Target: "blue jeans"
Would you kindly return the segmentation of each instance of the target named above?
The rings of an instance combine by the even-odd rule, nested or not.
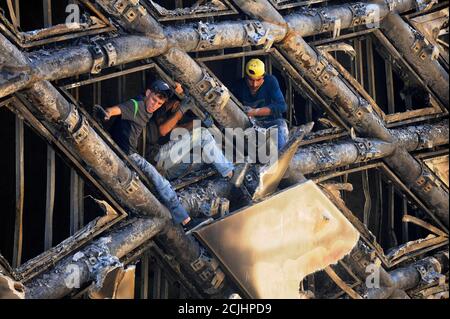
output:
[[[257,121],[257,124],[262,127],[267,129],[268,128],[275,126],[278,130],[277,134],[278,136],[278,148],[279,152],[287,143],[289,138],[289,131],[288,126],[286,120],[281,118],[282,119],[269,120]]]
[[[192,132],[185,134],[180,140],[172,140],[161,147],[155,158],[159,172],[163,172],[164,176],[170,180],[178,178],[186,173],[190,170],[199,170],[205,163],[213,165],[222,177],[225,177],[234,170],[234,166],[224,155],[221,149],[217,144],[211,133],[206,128],[197,128]],[[201,151],[196,161],[191,158],[191,150],[196,150]]]
[[[173,219],[176,224],[181,223],[189,217],[189,215],[186,210],[181,204],[179,200],[177,195],[173,189],[170,183],[163,177],[160,174],[153,166],[142,157],[135,153],[129,157],[142,171],[146,176],[152,182],[160,197],[162,202],[169,210],[171,214]]]

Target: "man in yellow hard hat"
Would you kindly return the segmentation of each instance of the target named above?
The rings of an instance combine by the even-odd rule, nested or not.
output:
[[[238,82],[233,92],[238,99],[245,105],[248,117],[256,118],[257,124],[265,128],[276,127],[278,130],[278,149],[281,150],[287,142],[289,133],[287,124],[282,114],[287,111],[287,105],[284,97],[281,91],[278,81],[274,76],[266,74],[264,62],[259,59],[252,59],[246,64],[245,73],[245,78]]]

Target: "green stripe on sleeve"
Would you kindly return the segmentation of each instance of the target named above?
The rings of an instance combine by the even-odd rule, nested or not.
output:
[[[134,117],[135,119],[137,115],[139,110],[139,106],[138,102],[134,99],[130,99],[133,101],[134,105]]]

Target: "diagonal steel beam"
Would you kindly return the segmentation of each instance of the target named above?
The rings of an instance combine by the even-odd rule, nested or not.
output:
[[[316,144],[299,149],[290,164],[290,166],[285,178],[292,179],[298,178],[297,174],[311,174],[359,163],[380,159],[392,156],[397,148],[404,148],[409,152],[445,145],[449,144],[449,127],[448,120],[435,124],[427,124],[407,127],[390,131],[396,138],[395,143],[390,143],[374,138],[359,138],[356,140],[346,140],[322,144]]]
[[[25,284],[25,299],[60,299],[71,293],[74,289],[83,287],[88,283],[92,281],[96,282],[104,270],[110,266],[119,264],[119,259],[123,258],[127,254],[152,239],[165,228],[165,222],[157,218],[152,219],[144,218],[134,218],[121,223],[114,229],[104,234],[98,239],[93,241],[81,249],[72,253],[59,261],[54,265]]]
[[[397,14],[393,14],[386,17],[381,24],[382,31],[402,55],[408,62],[424,80],[425,82],[442,102],[444,103],[445,107],[449,108],[449,76],[447,71],[442,67],[437,58],[436,53],[439,54],[438,48],[428,42],[422,34],[407,23]]]

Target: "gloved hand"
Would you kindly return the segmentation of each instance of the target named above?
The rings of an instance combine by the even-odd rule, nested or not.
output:
[[[104,123],[104,122],[109,120],[110,118],[107,112],[99,105],[94,105],[93,110],[93,115],[96,120],[100,123]]]
[[[204,126],[207,128],[211,128],[214,124],[214,121],[210,115],[206,115],[208,116],[202,121]]]
[[[179,108],[179,110],[183,115],[187,112],[191,110],[192,110],[193,104],[192,100],[189,98],[185,98],[182,102]]]
[[[184,90],[181,84],[177,82],[175,82],[175,92],[180,95],[184,94]]]

